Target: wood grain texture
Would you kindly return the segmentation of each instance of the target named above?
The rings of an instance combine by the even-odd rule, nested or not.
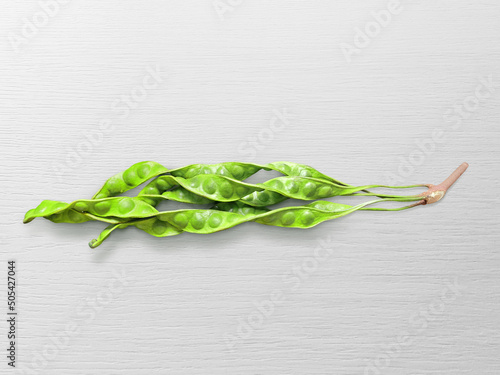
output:
[[[500,3],[493,1],[401,1],[384,26],[371,25],[392,3],[386,1],[238,2],[186,1],[163,2],[75,1],[53,8],[44,25],[42,3],[8,2],[0,16],[0,107],[2,203],[2,268],[8,259],[17,259],[19,284],[19,338],[17,374],[284,374],[495,375],[500,373],[500,274],[498,196],[500,121]],[[470,168],[439,204],[395,213],[362,212],[307,230],[288,230],[249,224],[209,236],[183,235],[158,240],[132,228],[112,235],[103,246],[91,252],[86,244],[104,228],[101,224],[57,225],[40,219],[23,226],[23,213],[45,199],[68,201],[92,196],[106,178],[141,160],[155,160],[171,168],[199,162],[288,160],[312,165],[324,173],[351,183],[439,183],[464,160]],[[369,27],[375,35],[348,62],[341,46],[355,46],[356,33]],[[26,22],[39,22],[33,35],[27,33]],[[6,326],[1,318],[2,349]],[[22,37],[18,52],[11,42]],[[0,373],[8,372],[3,359]]]

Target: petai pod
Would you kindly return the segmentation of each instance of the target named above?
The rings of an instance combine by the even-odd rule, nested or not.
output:
[[[190,178],[202,174],[215,174],[224,176],[238,180],[244,180],[260,170],[273,170],[281,173],[286,176],[290,176],[311,177],[326,180],[344,186],[352,186],[341,182],[326,175],[307,165],[290,162],[275,162],[262,165],[253,163],[228,162],[217,164],[196,164],[169,171],[173,176],[186,178]]]
[[[261,222],[270,225],[279,225],[279,220],[275,220],[275,215],[284,215],[284,219],[283,223],[289,223],[289,216],[293,214],[302,207],[291,207],[275,210],[271,210],[243,205],[239,202],[231,202],[229,203],[222,203],[211,209],[189,209],[160,212],[154,217],[142,219],[132,220],[126,223],[115,225],[110,225],[100,234],[98,238],[89,242],[89,245],[92,249],[98,246],[116,229],[123,229],[130,226],[134,226],[156,237],[166,237],[186,232],[202,234],[207,234],[228,229],[242,223],[262,219],[267,222]],[[315,213],[324,212],[316,208]],[[345,205],[341,205],[343,210]],[[269,215],[270,218],[266,220]]]
[[[171,176],[187,179],[206,174],[223,176],[242,181],[264,168],[263,167],[252,163],[228,162],[213,164],[193,164],[168,171],[171,175],[166,175],[160,176],[154,179],[141,190],[138,195],[147,202],[152,205],[157,205],[161,199],[168,199],[185,203],[202,204],[207,204],[213,202],[208,198],[199,196],[179,185],[176,180],[171,178]],[[164,195],[159,198],[148,197],[155,195]]]
[[[287,176],[310,177],[327,181],[342,186],[352,186],[339,181],[328,176],[307,165],[289,162],[275,162],[263,165],[251,163],[231,162],[212,164],[193,164],[183,167],[170,170],[155,162],[145,161],[133,165],[124,171],[108,179],[102,188],[94,195],[94,199],[115,196],[131,189],[154,177],[159,176],[151,181],[138,195],[151,205],[157,205],[162,198],[186,203],[205,204],[221,200],[219,196],[207,196],[178,185],[164,176],[167,172],[173,176],[188,179],[201,175],[218,175],[241,181],[261,170],[274,170]],[[289,197],[270,190],[262,194],[257,191],[245,200],[247,204],[261,205],[279,203]],[[152,197],[155,195],[163,195],[163,197]]]
[[[194,164],[171,170],[170,174],[176,177],[191,178],[203,174],[211,174],[224,176],[238,180],[244,180],[266,167],[255,164],[236,162],[223,162],[225,163],[209,164]]]
[[[155,206],[162,200],[171,200],[185,203],[200,204],[208,204],[213,202],[209,198],[196,194],[191,191],[186,189],[180,185],[179,179],[184,179],[174,177],[170,175],[163,175],[153,180],[149,183],[139,192],[138,197],[151,205]]]
[[[262,169],[262,167],[251,163],[229,162],[214,164],[194,164],[169,171],[172,175],[161,175],[151,181],[139,192],[138,197],[155,208],[160,201],[166,199],[185,203],[200,204],[209,204],[214,202],[210,199],[196,194],[182,187],[178,183],[172,176],[184,178],[191,178],[203,174],[212,174],[230,177],[236,180],[244,180]],[[140,221],[136,226],[150,234],[155,235],[164,224],[155,218]],[[122,229],[133,224],[124,225],[118,223],[107,227],[100,235],[98,239],[90,243],[91,248],[97,246],[116,229]],[[166,230],[161,233],[171,233]]]
[[[382,211],[396,211],[440,201],[450,186],[467,170],[468,164],[464,163],[439,185],[384,186],[379,185],[354,186],[340,182],[306,165],[284,162],[277,162],[263,165],[248,163],[193,164],[182,168],[170,170],[157,163],[148,161],[135,164],[124,171],[110,178],[92,199],[78,200],[71,203],[46,200],[37,207],[27,212],[24,219],[25,224],[37,217],[42,217],[57,223],[79,223],[91,220],[99,220],[110,224],[97,239],[90,243],[91,247],[97,246],[116,229],[134,226],[156,237],[165,237],[187,232],[205,234],[217,232],[250,221],[266,225],[295,228],[309,228],[327,220],[338,218],[359,210]],[[305,205],[272,209],[268,207],[289,198],[310,201],[340,195],[357,195],[376,196],[382,198],[352,206],[319,200]],[[209,209],[184,209],[158,212],[155,207],[162,200],[175,200],[188,203],[209,203],[214,205]],[[401,196],[389,194],[376,194],[366,190],[374,188],[404,188],[426,186],[429,190],[417,195]],[[252,184],[242,181],[260,170],[274,170],[284,175],[259,184]],[[373,204],[387,201],[414,202],[409,206],[393,208],[369,207]],[[134,188],[151,179],[136,198],[115,196]]]
[[[158,163],[151,161],[143,161],[135,164],[123,171],[109,178],[105,183],[93,197],[93,199],[98,199],[115,196],[123,193],[140,185],[150,179],[157,176],[168,172],[168,169]]]
[[[150,218],[134,220],[115,227],[124,228],[130,226],[135,226],[156,237],[163,237],[175,235],[184,232],[203,234],[208,234],[228,229],[240,224],[251,221],[267,225],[294,228],[309,228],[326,221],[341,217],[376,203],[388,201],[414,201],[418,198],[407,198],[403,199],[381,199],[370,201],[354,206],[325,201],[316,201],[303,206],[286,207],[272,210],[261,208],[246,206],[240,202],[221,203],[210,209],[185,209],[161,212]],[[89,246],[93,248],[101,244],[115,228],[109,226],[98,238],[90,242]]]
[[[41,202],[39,206],[30,210],[26,214],[23,222],[27,223],[38,217],[50,217],[54,220],[62,220],[63,216],[59,218],[52,216],[59,214],[67,215],[71,218],[73,210],[80,213],[88,213],[99,218],[103,217],[122,218],[122,219],[147,217],[156,214],[157,210],[142,200],[137,198],[127,197],[113,197],[93,200],[78,200],[71,203],[67,203],[56,201],[46,200]],[[88,218],[93,220],[94,216]]]
[[[60,210],[58,208],[69,204],[62,202],[45,200],[37,208],[29,211],[25,216],[24,223],[28,223],[36,217],[43,217],[56,223],[79,223],[94,220],[106,222],[112,224],[118,224],[124,221],[117,217],[109,216],[112,210],[107,210],[108,203],[101,203],[94,206],[98,213],[94,214],[66,206],[66,209]],[[108,179],[98,192],[94,194],[93,200],[111,197],[120,194],[138,186],[144,182],[158,175],[168,172],[167,169],[158,163],[150,161],[143,161],[135,164],[128,168],[124,171],[117,174]],[[122,206],[126,206],[131,203],[126,201],[121,203]],[[83,203],[81,203],[78,208],[84,208]],[[132,209],[129,214],[135,212]]]
[[[320,172],[314,168],[307,165],[289,162],[272,162],[274,163],[265,164],[267,168],[280,172],[287,176],[310,177],[327,181],[343,186],[351,186],[353,185],[346,184],[338,180],[328,176]]]
[[[117,229],[124,229],[131,226],[134,226],[142,230],[151,235],[158,237],[166,237],[175,235],[179,234],[183,232],[182,230],[168,223],[162,221],[155,217],[154,218],[134,220],[129,222],[113,225],[108,225],[100,234],[97,239],[94,239],[89,242],[89,246],[92,248],[99,246],[106,239],[107,239],[112,232]]]
[[[80,223],[88,221],[100,221],[105,222],[111,224],[118,224],[123,222],[124,220],[120,218],[111,216],[103,217],[91,214],[87,212],[81,212],[74,209],[67,209],[60,212],[50,215],[43,217],[46,219],[51,221],[55,223]]]
[[[158,193],[156,194],[139,194],[144,198],[153,200],[166,199],[190,203],[230,202],[240,200],[247,205],[258,206],[269,206],[287,199],[312,200],[344,195],[350,195],[369,188],[381,187],[381,185],[353,186],[345,186],[324,180],[310,177],[288,176],[278,177],[262,183],[252,184],[232,179],[224,176],[207,174],[203,174],[190,178],[175,177],[168,175],[162,176],[156,180],[168,182],[167,186],[179,185],[181,189],[169,190],[163,193],[154,186],[150,186],[145,193]],[[201,197],[205,199],[195,197]]]
[[[216,164],[194,164],[168,171],[173,176],[188,179],[205,174],[210,174],[223,176],[242,181],[261,170],[274,170],[286,176],[309,177],[320,179],[334,183],[341,186],[352,186],[339,181],[328,176],[307,165],[289,162],[275,162],[263,165],[251,163],[231,162],[225,162]],[[210,198],[198,195],[176,184],[165,176],[160,176],[151,181],[139,194],[150,204],[158,204],[161,199],[168,199],[186,203],[207,204],[213,201]],[[270,202],[278,203],[288,198],[269,192],[272,196]],[[261,199],[256,196],[247,200],[264,201],[268,200],[265,193]],[[163,198],[143,197],[146,195],[163,195]],[[167,190],[173,189],[171,193],[164,194]],[[174,191],[173,187],[177,187]]]

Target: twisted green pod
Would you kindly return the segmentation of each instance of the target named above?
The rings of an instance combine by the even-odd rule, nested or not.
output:
[[[170,170],[156,162],[148,161],[144,161],[135,164],[123,171],[109,178],[105,183],[93,197],[93,199],[97,199],[115,196],[123,193],[140,185],[150,179],[168,173],[175,177],[181,177],[187,179],[203,174],[211,174],[223,176],[242,181],[261,170],[273,170],[281,173],[287,176],[297,176],[318,178],[344,186],[352,186],[343,183],[324,174],[309,166],[301,164],[288,162],[277,162],[261,165],[252,163],[228,162],[213,164],[194,164],[179,168]],[[185,200],[180,193],[179,198]]]
[[[138,196],[152,206],[156,206],[163,199],[171,200],[185,203],[202,204],[208,204],[217,201],[232,201],[242,198],[245,203],[260,206],[278,203],[288,198],[275,191],[259,193],[267,187],[242,185],[234,186],[233,180],[243,180],[261,170],[274,170],[282,173],[287,176],[307,176],[325,180],[341,186],[350,186],[325,175],[311,167],[302,164],[286,162],[278,162],[261,165],[251,163],[229,162],[214,164],[194,164],[168,171],[168,169],[154,162],[145,162],[137,163],[107,180],[103,187],[95,194],[93,198],[118,194],[134,188],[152,177],[157,176],[139,192]],[[190,188],[197,180],[190,180],[196,177],[201,179],[206,190]],[[215,177],[208,177],[205,175],[216,175],[229,178],[230,180],[219,179]],[[295,193],[293,181],[290,185],[291,194]],[[149,168],[149,175],[144,172],[144,168]],[[177,180],[171,176],[184,179]],[[168,172],[172,175],[163,175]],[[230,193],[233,188],[234,192]]]
[[[163,174],[170,173],[174,176],[188,178],[193,177],[199,174],[215,174],[227,176],[235,179],[242,180],[247,178],[255,173],[263,167],[249,163],[230,162],[215,164],[194,164],[179,168],[170,170],[158,163],[151,161],[145,161],[134,164],[124,171],[109,178],[105,183],[93,197],[93,199],[98,199],[115,196],[123,193],[138,186],[152,178]]]
[[[140,193],[140,197],[151,199],[166,199],[190,203],[230,202],[241,200],[244,204],[260,207],[276,204],[288,198],[302,200],[313,200],[353,194],[367,189],[380,187],[397,188],[392,186],[377,185],[355,186],[345,186],[317,178],[292,176],[278,177],[260,184],[252,184],[232,179],[228,177],[218,175],[202,174],[188,179],[166,175],[159,178]],[[179,186],[183,189],[168,190],[164,192],[157,186],[160,182],[166,187]]]
[[[160,175],[149,183],[139,192],[138,197],[153,207],[156,207],[161,200],[167,199],[185,203],[202,204],[212,203],[212,200],[196,194],[179,186],[176,180],[169,175]],[[229,177],[239,180],[244,180],[262,169],[261,167],[250,163],[228,162],[215,164],[194,164],[172,170],[169,172],[174,176],[184,178],[191,178],[200,174],[215,174]],[[131,225],[115,223],[117,225],[110,225],[101,233],[100,238],[107,238],[115,229],[122,229]],[[153,232],[155,219],[150,219],[142,221],[136,225],[139,229],[143,229],[147,232]],[[142,163],[138,163],[128,169],[139,167]],[[177,233],[173,230],[172,235]],[[173,188],[176,190],[167,191]],[[96,196],[101,193],[99,191]]]
[[[263,165],[248,163],[195,164],[170,171],[156,162],[141,162],[110,178],[95,195],[93,199],[80,200],[69,203],[54,201],[44,201],[37,207],[27,212],[24,219],[25,224],[37,217],[44,217],[54,222],[78,223],[93,220],[99,220],[110,224],[96,240],[90,242],[91,247],[97,246],[116,229],[134,226],[158,237],[175,235],[185,232],[206,234],[227,229],[245,222],[252,221],[267,225],[298,228],[309,228],[322,222],[346,215],[359,210],[384,211],[397,211],[423,204],[433,203],[441,199],[449,188],[468,167],[467,162],[463,164],[440,185],[415,185],[400,187],[378,185],[352,186],[333,179],[308,166],[292,163],[280,162]],[[315,200],[339,195],[375,195],[383,198],[351,206],[325,201],[316,201],[303,206],[287,207],[272,210],[266,207],[289,198],[304,200]],[[189,209],[159,212],[154,208],[163,198],[189,203],[216,203],[211,209]],[[429,190],[419,195],[405,196],[375,194],[365,190],[378,187],[397,188],[416,187],[427,186]],[[285,175],[259,184],[251,184],[241,181],[262,169],[277,171]],[[396,208],[366,207],[373,204],[386,201],[416,202],[408,206]],[[149,179],[153,179],[135,198],[115,196],[140,185]]]
[[[204,174],[211,174],[223,176],[242,181],[261,170],[271,171],[272,170],[279,172],[286,176],[309,177],[325,180],[343,186],[353,186],[341,182],[326,175],[309,166],[301,164],[289,162],[276,162],[262,165],[251,163],[228,162],[217,164],[195,164],[177,169],[171,170],[170,174],[175,177],[181,177],[185,179],[189,179]],[[138,195],[160,195],[176,185],[163,179],[159,176],[158,181],[154,180]],[[201,200],[186,192],[185,188],[181,187],[177,193],[167,194],[173,200],[187,203],[206,204],[212,201],[208,198]]]
[[[25,215],[23,222],[28,223],[38,217],[51,217],[52,221],[59,222],[77,223],[89,220],[83,220],[83,216],[78,214],[86,213],[91,215],[85,215],[85,218],[91,219],[119,218],[124,219],[148,217],[157,213],[156,209],[139,198],[125,197],[111,197],[106,198],[91,200],[86,199],[82,200],[78,200],[71,203],[66,203],[58,201],[45,200],[37,207],[28,211]]]
[[[46,217],[62,213],[66,210],[73,210],[67,215],[69,222],[76,222],[76,211],[104,217],[110,216],[125,219],[144,217],[156,212],[153,207],[161,199],[175,200],[182,202],[204,204],[202,203],[240,201],[248,205],[261,207],[275,204],[289,198],[303,200],[314,200],[343,195],[349,195],[370,188],[380,187],[382,185],[370,185],[358,187],[347,187],[331,182],[309,177],[292,177],[288,176],[275,178],[261,184],[250,184],[224,176],[208,174],[201,174],[188,179],[166,175],[157,178],[154,182],[147,185],[136,198],[124,197],[115,197],[76,201],[70,204],[62,202],[45,200],[38,207],[27,212],[24,222],[26,223],[37,217]],[[173,186],[179,186],[184,189],[167,190],[160,195],[160,191],[171,188]],[[390,196],[395,199],[400,196]]]
[[[250,163],[240,163],[229,162],[212,165],[197,164],[170,171],[171,175],[165,175],[158,177],[149,183],[138,195],[151,204],[158,204],[161,199],[171,200],[185,203],[202,204],[240,200],[247,204],[257,206],[265,206],[279,203],[289,198],[304,200],[320,199],[340,195],[351,195],[357,192],[376,187],[397,188],[406,188],[423,186],[425,185],[397,186],[371,185],[358,187],[341,182],[326,175],[307,165],[287,162],[277,162],[261,165]],[[281,173],[286,176],[275,178],[262,184],[250,184],[241,182],[260,170],[273,170]],[[384,195],[368,193],[365,195],[375,195],[381,197],[398,197],[395,195]],[[246,169],[247,173],[241,171]]]
[[[98,199],[116,196],[136,187],[140,185],[148,180],[161,174],[167,173],[169,170],[158,163],[151,161],[143,161],[135,164],[123,171],[109,178],[105,183],[93,197],[93,199]]]
[[[390,201],[411,202],[420,200],[420,198],[412,197],[389,199],[384,198],[362,203],[355,206],[326,201],[317,201],[301,206],[284,207],[272,210],[265,208],[247,206],[240,202],[221,203],[210,209],[187,209],[159,212],[152,217],[139,220],[132,220],[126,223],[108,226],[97,239],[90,241],[89,245],[92,249],[98,246],[116,229],[122,229],[130,226],[134,226],[156,237],[166,237],[186,232],[200,234],[208,234],[228,229],[240,224],[251,221],[266,225],[306,229],[317,225],[325,221],[344,216],[373,204]],[[396,210],[405,209],[413,206],[405,206]],[[377,210],[395,210],[381,208]]]
[[[216,175],[239,181],[246,179],[260,170],[274,170],[287,176],[302,177],[308,177],[329,182],[337,187],[355,187],[352,185],[346,184],[328,176],[307,165],[289,162],[275,162],[263,165],[251,163],[229,162],[214,164],[194,164],[179,168],[170,170],[158,163],[150,161],[143,161],[135,164],[123,171],[109,178],[92,199],[98,199],[116,196],[136,187],[154,177],[158,177],[145,187],[140,194],[149,203],[158,202],[160,198],[145,197],[149,195],[161,195],[176,186],[181,186],[171,193],[165,194],[163,198],[189,203],[203,204],[221,200],[226,201],[224,196],[229,190],[227,182],[219,181],[224,186],[215,194],[209,194],[216,182],[206,182],[208,191],[188,189],[182,184],[176,184],[174,180],[169,180],[167,176],[161,176],[168,173],[172,176],[186,179],[190,179],[204,175]],[[260,205],[278,203],[290,196],[280,197],[280,192],[270,189],[271,186],[265,186],[272,196],[268,199],[268,194],[258,194],[258,190],[254,190],[255,194],[244,201],[248,204]],[[294,184],[292,181],[289,194],[293,194]],[[312,185],[304,186],[307,194]],[[318,194],[318,198],[330,196],[327,194]],[[380,185],[371,185],[375,187],[383,187]],[[328,191],[327,186],[323,190]],[[189,194],[186,190],[194,194]]]

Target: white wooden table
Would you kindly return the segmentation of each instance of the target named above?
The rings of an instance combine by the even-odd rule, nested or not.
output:
[[[0,15],[0,105],[2,204],[1,278],[7,279],[7,260],[17,260],[18,320],[16,370],[8,368],[5,355],[0,364],[1,374],[287,374],[496,375],[500,373],[500,275],[498,195],[500,164],[500,3],[493,1],[298,1],[68,1],[64,4],[47,0],[40,2],[8,1]],[[185,234],[160,240],[132,228],[115,233],[100,247],[91,251],[86,244],[104,228],[102,224],[59,225],[40,219],[23,226],[23,214],[44,199],[68,201],[92,196],[106,178],[141,160],[154,160],[172,168],[197,162],[248,161],[264,163],[283,159],[307,164],[348,183],[438,183],[463,161],[471,163],[468,171],[439,204],[400,212],[361,212],[305,231],[247,224],[209,236]],[[1,349],[7,349],[7,315],[0,324]],[[6,280],[1,304],[6,312]]]

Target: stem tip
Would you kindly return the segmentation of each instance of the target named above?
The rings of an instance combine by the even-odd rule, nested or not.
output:
[[[429,189],[425,192],[420,195],[424,197],[423,204],[427,204],[434,203],[438,201],[443,198],[447,191],[458,179],[461,175],[465,172],[469,165],[468,163],[464,162],[446,179],[438,185],[428,185]]]

